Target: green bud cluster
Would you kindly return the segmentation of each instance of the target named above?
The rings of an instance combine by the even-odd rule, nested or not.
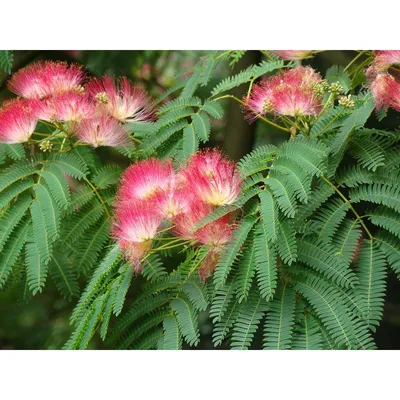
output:
[[[48,140],[44,140],[40,142],[39,147],[41,151],[46,152],[51,150],[53,146],[53,144]]]
[[[339,100],[338,102],[342,107],[350,109],[354,109],[355,108],[355,104],[354,100],[351,99],[351,95],[347,95],[349,96],[342,96]]]
[[[341,94],[344,91],[342,86],[337,82],[336,82],[329,85],[329,92],[330,92],[335,95]]]

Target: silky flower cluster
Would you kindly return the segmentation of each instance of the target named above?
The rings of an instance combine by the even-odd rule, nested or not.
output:
[[[152,120],[154,113],[154,107],[146,93],[134,85],[125,76],[118,80],[106,76],[92,79],[85,84],[86,75],[81,66],[59,62],[45,61],[33,64],[16,72],[8,82],[9,89],[21,97],[13,101],[5,103],[0,110],[0,142],[11,144],[27,142],[35,130],[39,120],[48,121],[54,124],[64,124],[68,131],[76,136],[78,140],[94,147],[103,146],[122,146],[131,142],[123,124],[128,121],[137,121]]]
[[[322,97],[313,89],[317,83],[323,82],[321,76],[310,67],[299,66],[295,68],[268,78],[253,87],[250,96],[244,98],[244,111],[248,120],[253,121],[259,117],[269,113],[294,117],[301,115],[316,115],[321,107]]]
[[[123,174],[116,202],[116,209],[113,233],[126,257],[132,264],[137,274],[142,270],[144,261],[153,246],[162,232],[169,230],[183,241],[209,246],[209,251],[198,272],[204,281],[212,272],[224,247],[230,240],[234,227],[229,214],[198,229],[194,230],[195,224],[208,215],[218,206],[232,204],[240,193],[242,180],[235,164],[228,160],[217,150],[206,150],[195,154],[176,173],[170,160],[166,161],[151,159],[139,162],[129,167]]]
[[[383,50],[374,52],[374,60],[373,62],[366,71],[366,76],[373,94],[376,105],[376,110],[387,109],[391,107],[397,111],[400,111],[400,76],[397,69],[392,67],[400,64],[400,50]]]

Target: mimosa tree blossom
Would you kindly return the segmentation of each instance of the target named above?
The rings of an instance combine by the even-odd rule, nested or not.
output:
[[[155,198],[155,202],[158,211],[163,218],[167,219],[171,219],[175,217],[180,214],[188,212],[188,210],[192,201],[192,195],[185,190],[179,187],[175,184],[170,184],[166,190],[158,190]]]
[[[124,252],[126,257],[134,266],[136,271],[140,273],[141,265],[140,263],[143,256],[151,249],[152,241],[155,238],[162,219],[155,211],[153,207],[139,203],[132,203],[128,206],[122,206],[117,209],[113,232],[119,243],[121,248]]]
[[[217,150],[206,150],[194,154],[186,165],[176,172],[171,160],[165,161],[154,159],[140,161],[129,167],[122,176],[116,203],[116,215],[114,233],[126,258],[132,262],[136,272],[140,271],[141,260],[151,248],[151,241],[157,234],[157,230],[163,221],[175,235],[195,245],[206,245],[209,249],[210,255],[204,260],[199,272],[202,279],[208,277],[214,269],[222,251],[231,238],[234,227],[230,213],[196,230],[195,225],[221,205],[234,203],[240,191],[242,182],[239,172],[234,163],[228,160]]]
[[[277,115],[283,115],[295,117],[299,115],[314,115],[318,114],[323,97],[315,93],[312,87],[322,81],[321,76],[310,67],[304,67],[300,66],[295,68],[268,78],[253,87],[252,91],[249,97],[244,97],[244,108],[247,118],[251,121],[262,115],[269,113]]]
[[[239,172],[234,163],[225,158],[218,150],[207,150],[202,152],[199,152],[192,156],[187,165],[181,172],[186,182],[185,184],[189,191],[191,191],[202,201],[207,204],[215,206],[219,206],[233,203],[236,199],[240,192],[242,181]]]
[[[187,212],[179,215],[173,220],[175,227],[174,232],[179,236],[187,240],[192,240],[208,247],[208,252],[199,269],[200,278],[204,281],[210,276],[215,269],[225,246],[231,241],[235,226],[231,221],[231,217],[229,214],[209,223],[200,229],[195,230],[195,226],[200,220],[204,218],[212,211],[212,207],[204,203],[198,202],[193,202]]]
[[[393,65],[400,64],[400,50],[378,50],[374,52],[375,58],[373,64],[374,67],[379,70],[386,70],[389,66]]]
[[[116,80],[107,76],[100,78],[95,78],[88,82],[85,88],[91,95],[104,109],[112,117],[122,122],[133,121],[144,121],[152,119],[154,108],[149,97],[144,90],[134,85],[125,77]]]
[[[366,76],[373,94],[376,105],[376,110],[386,109],[391,106],[395,110],[400,111],[400,77],[397,71],[390,68],[393,65],[400,64],[400,51],[396,50],[380,50],[374,52],[375,58],[373,62],[366,71]]]
[[[105,115],[99,115],[94,118],[83,120],[79,125],[76,132],[76,135],[80,141],[88,144],[94,147],[105,146],[116,147],[126,145],[129,143],[128,135],[124,127],[117,121]]]
[[[72,92],[65,92],[51,99],[48,105],[50,109],[54,112],[54,117],[56,120],[70,122],[78,122],[83,120],[92,118],[95,116],[96,108],[94,104],[90,99],[88,95],[84,93]]]
[[[158,190],[166,190],[174,178],[174,169],[171,161],[163,161],[152,158],[135,164],[126,169],[121,179],[121,185],[118,197],[118,201],[123,202],[135,200],[143,200],[156,195]]]
[[[37,105],[36,101],[21,98],[6,102],[0,110],[0,143],[4,143],[11,144],[27,142],[31,136],[35,129],[38,121],[36,115]]]
[[[55,95],[67,91],[73,91],[80,87],[85,78],[85,74],[81,66],[74,64],[69,65],[64,62],[42,61],[30,65],[17,71],[8,82],[9,90],[23,97],[38,99]]]
[[[179,215],[173,219],[175,227],[174,231],[179,236],[187,240],[194,240],[204,245],[215,248],[220,248],[226,244],[231,238],[233,227],[230,223],[230,214],[226,215],[212,222],[197,230],[195,228],[196,223],[206,217],[213,209],[212,207],[204,203],[195,200],[190,206],[187,212]]]

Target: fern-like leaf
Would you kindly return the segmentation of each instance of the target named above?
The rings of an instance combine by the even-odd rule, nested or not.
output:
[[[254,238],[255,257],[258,285],[261,296],[268,302],[274,295],[277,284],[277,260],[275,246],[269,241],[263,226],[259,226],[256,231]]]
[[[278,225],[279,229],[278,234],[278,238],[276,244],[277,249],[278,253],[281,258],[286,264],[290,265],[297,260],[297,245],[293,223],[289,220],[287,220],[282,222],[278,221]]]
[[[298,242],[298,259],[324,275],[329,279],[331,279],[337,284],[347,288],[353,286],[358,281],[351,269],[341,263],[338,259],[334,257],[331,246],[323,242],[313,239],[303,239]]]
[[[298,279],[294,287],[297,292],[306,298],[334,341],[339,346],[344,345],[351,349],[354,345],[354,328],[347,309],[343,303],[340,295],[333,285],[329,285],[326,281],[316,276],[310,276],[306,278]]]
[[[372,240],[364,240],[360,247],[356,263],[358,271],[358,275],[359,283],[356,289],[356,294],[360,300],[360,305],[366,322],[369,328],[374,331],[379,324],[383,314],[383,309],[386,286],[386,263],[384,255],[376,243]]]
[[[197,323],[197,317],[190,302],[186,296],[181,296],[171,301],[170,305],[175,313],[178,323],[181,332],[186,342],[190,345],[197,345],[199,341],[199,333]]]
[[[267,310],[266,301],[256,294],[251,294],[247,302],[240,304],[238,317],[234,324],[233,328],[231,348],[237,350],[247,350],[250,346],[260,322]]]
[[[264,344],[264,349],[273,349],[277,350],[290,349],[293,331],[294,323],[295,299],[294,290],[286,285],[284,285],[269,305],[269,310],[267,313],[265,325]]]
[[[178,325],[177,319],[173,316],[168,316],[170,317],[165,318],[163,323],[164,329],[164,335],[163,350],[177,350],[181,349],[182,345],[182,340]]]
[[[234,231],[232,240],[227,246],[216,268],[214,275],[214,283],[217,289],[223,287],[229,274],[229,273],[234,262],[237,258],[240,250],[246,239],[250,231],[254,225],[256,221],[256,217],[252,216],[248,216],[243,219],[237,229]]]

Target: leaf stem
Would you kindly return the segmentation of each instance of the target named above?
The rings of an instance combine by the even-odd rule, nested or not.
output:
[[[111,215],[108,208],[106,203],[102,197],[99,193],[96,187],[85,177],[84,176],[84,181],[90,186],[92,190],[98,198],[105,210],[108,217],[111,218]]]
[[[371,240],[375,239],[374,238],[367,227],[364,222],[351,203],[351,201],[345,197],[341,191],[327,178],[326,177],[321,175],[320,178],[330,185],[335,191],[342,199],[345,203],[349,204],[349,206],[355,216],[360,223]]]
[[[270,125],[276,128],[286,132],[290,133],[290,130],[277,124],[276,124],[273,122],[260,115],[257,116],[257,117]],[[215,101],[221,100],[224,99],[229,98],[233,99],[238,102],[242,105],[244,105],[244,102],[235,96],[231,95],[225,95],[215,99]]]
[[[151,252],[155,252],[163,250],[168,250],[174,248],[179,247],[189,242],[179,238],[171,241],[157,248],[153,249],[151,249]]]
[[[368,52],[368,50],[364,50],[360,52],[359,52],[357,56],[352,59],[349,63],[344,69],[345,73],[362,55]]]

